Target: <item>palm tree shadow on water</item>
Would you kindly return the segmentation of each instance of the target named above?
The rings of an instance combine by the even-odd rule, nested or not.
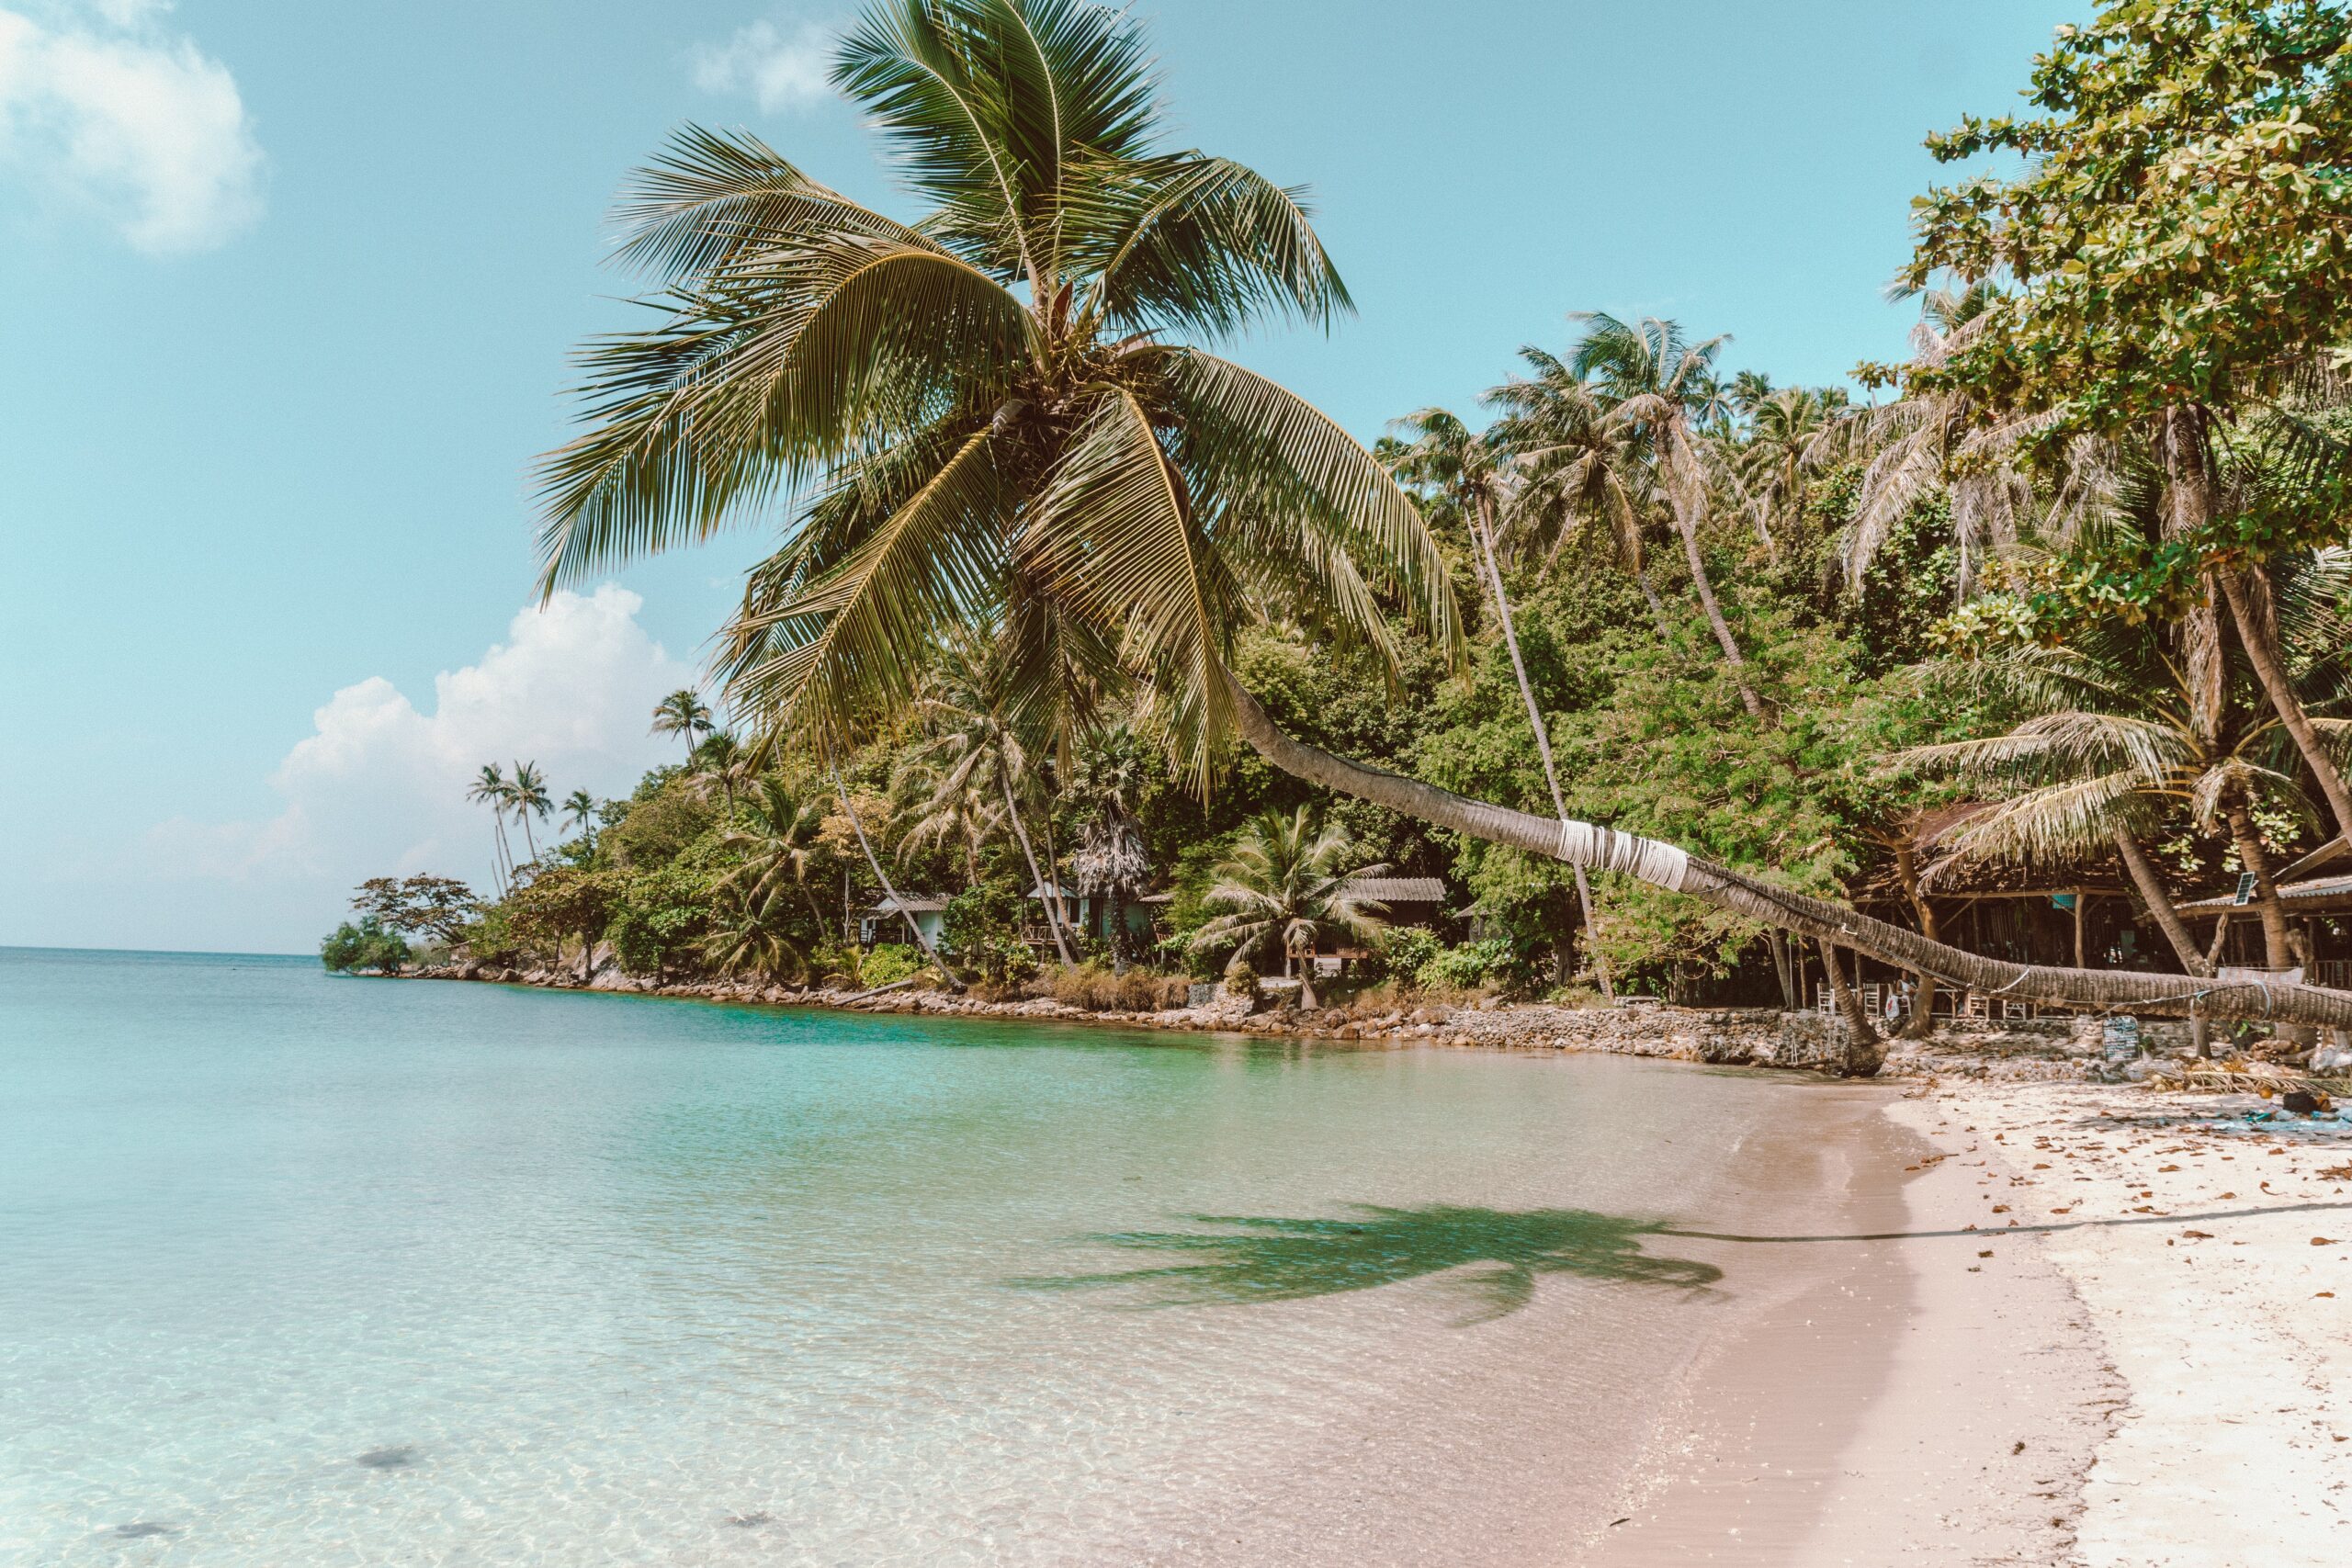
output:
[[[1724,1274],[1715,1265],[1644,1252],[1644,1238],[1667,1232],[1665,1224],[1575,1210],[1510,1211],[1447,1205],[1402,1208],[1356,1204],[1352,1217],[1324,1219],[1194,1215],[1188,1220],[1217,1230],[1110,1233],[1081,1238],[1088,1243],[1183,1259],[1141,1268],[1012,1280],[1015,1288],[1042,1291],[1125,1290],[1136,1298],[1124,1304],[1140,1308],[1300,1301],[1438,1277],[1474,1303],[1461,1325],[1493,1321],[1527,1306],[1542,1276],[1561,1274],[1704,1294]]]

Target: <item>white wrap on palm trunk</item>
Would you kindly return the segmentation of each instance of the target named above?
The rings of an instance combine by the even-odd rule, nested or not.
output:
[[[1557,858],[1591,868],[1623,872],[1647,883],[1679,892],[1682,891],[1690,857],[1686,852],[1671,844],[1571,819],[1561,820]]]

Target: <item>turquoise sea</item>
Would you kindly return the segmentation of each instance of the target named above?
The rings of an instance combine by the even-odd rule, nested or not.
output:
[[[1261,1564],[1551,1562],[1609,1507],[1690,1359],[1768,1284],[1655,1223],[1747,1224],[1820,1179],[1808,1086],[1751,1075],[1610,1059],[1364,1048],[753,1009],[466,985],[328,978],[311,959],[0,950],[0,1560],[12,1563]]]

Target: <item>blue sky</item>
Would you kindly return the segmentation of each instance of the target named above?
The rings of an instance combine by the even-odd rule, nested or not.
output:
[[[569,787],[614,792],[657,755],[639,699],[691,675],[753,541],[632,569],[614,589],[530,617],[530,458],[565,434],[566,352],[582,334],[618,321],[628,279],[600,266],[604,210],[621,175],[682,120],[752,127],[821,177],[874,202],[899,202],[866,130],[813,76],[817,42],[854,8],[729,0],[288,4],[284,0],[0,0],[0,943],[304,950],[339,917],[343,889],[375,870],[435,870],[487,880],[487,824],[455,798],[450,770],[523,750]],[[1733,333],[1724,363],[1815,382],[1899,349],[1912,312],[1881,296],[1906,248],[1907,200],[1934,175],[1918,141],[1964,111],[2010,107],[2032,54],[2081,6],[2015,3],[1663,4],[1144,0],[1182,139],[1315,188],[1320,226],[1361,310],[1334,333],[1252,339],[1238,351],[1367,435],[1415,406],[1470,403],[1526,342],[1562,345],[1571,309],[1673,315],[1696,333]]]

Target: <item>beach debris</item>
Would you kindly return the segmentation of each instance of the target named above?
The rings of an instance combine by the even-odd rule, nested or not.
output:
[[[2339,1239],[2315,1235],[2311,1238],[2310,1245],[2316,1247],[2324,1247],[2339,1245]]]
[[[2184,1230],[2182,1236],[2192,1239],[2212,1239],[2212,1234],[2191,1228]]]

